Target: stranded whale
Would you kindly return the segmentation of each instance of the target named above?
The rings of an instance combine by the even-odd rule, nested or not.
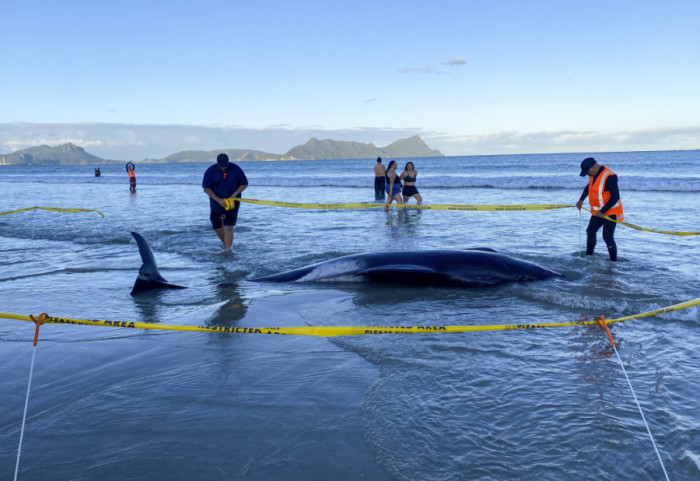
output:
[[[139,274],[135,282],[131,292],[132,296],[149,290],[161,288],[170,288],[179,289],[186,288],[186,286],[172,284],[162,277],[158,270],[156,262],[151,249],[141,235],[135,232],[130,232],[137,243],[142,261],[142,265],[139,270]]]
[[[489,249],[470,249],[466,250],[443,250],[376,252],[350,255],[276,274],[253,278],[251,281],[283,282],[348,281],[358,280],[372,282],[383,282],[399,284],[470,287],[484,287],[510,282],[519,282],[546,279],[563,275],[533,263],[514,258]]]
[[[253,281],[274,282],[359,281],[415,285],[483,287],[512,282],[520,282],[546,279],[563,275],[533,263],[508,256],[487,248],[476,248],[464,250],[442,250],[375,252],[350,255],[276,274],[249,279]],[[132,296],[152,289],[167,288],[181,289],[187,287],[168,282],[159,272],[153,253],[143,237],[135,232],[130,232],[137,243],[142,260],[142,265],[131,292]]]

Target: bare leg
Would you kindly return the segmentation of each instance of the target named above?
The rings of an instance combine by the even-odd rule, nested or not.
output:
[[[224,226],[223,230],[224,232],[224,238],[223,243],[224,241],[225,252],[231,252],[234,236],[233,226]]]
[[[219,239],[225,244],[225,241],[224,232],[223,228],[217,228],[219,229],[215,229],[215,231]]]
[[[223,226],[223,228],[214,229],[217,235],[224,245],[225,253],[231,251],[232,246],[234,237],[233,226]]]
[[[400,193],[397,193],[397,194],[390,198],[389,197],[389,201],[385,206],[385,211],[389,212],[389,205],[395,200],[400,206],[402,203],[402,197]]]

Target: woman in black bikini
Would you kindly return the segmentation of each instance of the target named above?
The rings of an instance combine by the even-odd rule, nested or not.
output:
[[[414,164],[411,162],[407,162],[405,168],[400,177],[404,181],[402,194],[403,196],[403,202],[406,203],[410,197],[414,197],[417,201],[417,205],[422,205],[422,198],[415,186],[415,184],[418,172],[414,168]]]

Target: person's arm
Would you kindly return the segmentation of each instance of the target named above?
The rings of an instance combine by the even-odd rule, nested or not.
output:
[[[607,203],[601,208],[600,212],[604,215],[606,215],[606,212],[614,206],[620,199],[618,184],[618,180],[617,175],[611,175],[607,177],[605,184],[604,189],[610,193],[610,197]]]
[[[584,188],[579,200],[576,204],[577,209],[580,211],[582,207],[583,203],[583,202],[588,196],[588,186],[584,187]]]
[[[213,189],[214,185],[212,181],[211,175],[211,171],[209,168],[205,173],[203,177],[202,183],[202,187],[205,194],[211,199],[220,205],[225,208],[226,206],[225,202],[214,193]]]
[[[224,208],[226,208],[226,203],[224,199],[222,199],[215,194],[212,189],[208,188],[204,188],[204,193]]]
[[[232,195],[231,197],[234,198],[238,197],[248,186],[247,184],[243,185],[240,185],[237,189]]]
[[[238,168],[237,171],[239,186],[236,190],[231,197],[234,198],[238,197],[248,186],[248,180],[244,173],[242,169]]]

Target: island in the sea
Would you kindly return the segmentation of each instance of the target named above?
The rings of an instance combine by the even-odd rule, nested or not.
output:
[[[206,162],[213,161],[219,153],[226,153],[233,162],[249,161],[313,160],[330,159],[368,159],[378,157],[393,158],[438,157],[444,155],[437,150],[431,148],[418,136],[398,140],[384,147],[378,147],[371,143],[367,144],[353,141],[320,140],[312,138],[304,144],[296,146],[283,154],[277,154],[254,150],[238,149],[221,149],[210,151],[182,151],[160,159],[145,159],[141,162]],[[88,153],[83,148],[70,143],[54,146],[56,147],[44,146],[33,147],[8,154],[0,154],[0,165],[92,165],[120,163],[125,161],[103,159]]]

